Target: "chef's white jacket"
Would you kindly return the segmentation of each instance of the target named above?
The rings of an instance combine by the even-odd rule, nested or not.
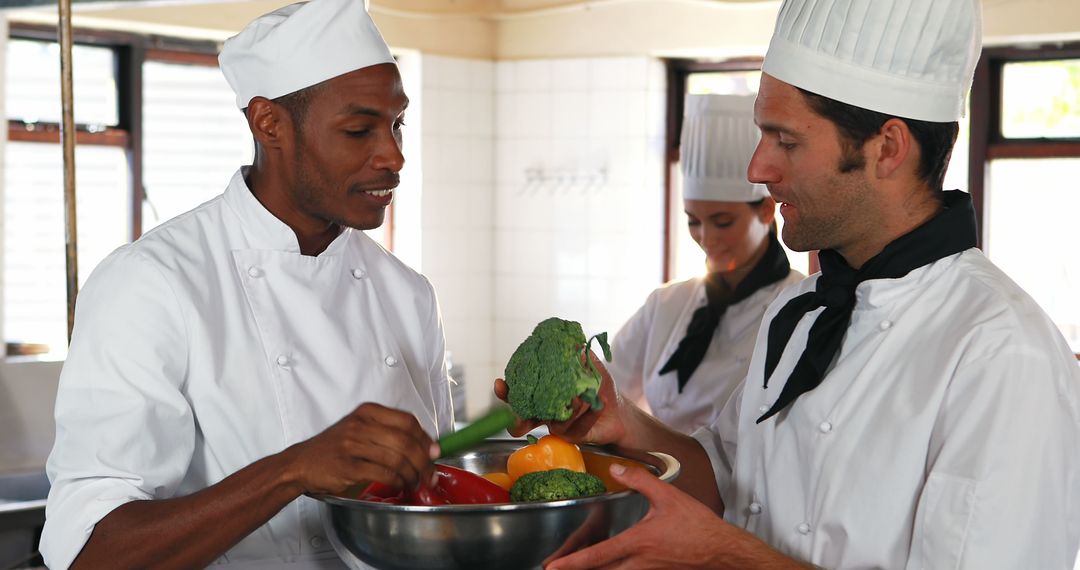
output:
[[[816,275],[781,294],[765,316],[744,388],[712,426],[695,434],[710,456],[726,508],[725,518],[793,557],[831,569],[1071,569],[1080,537],[1080,369],[1060,333],[1036,303],[978,250],[971,249],[914,270],[903,278],[867,281],[857,286],[855,310],[838,356],[821,384],[772,418],[758,425],[756,421],[776,400],[805,345],[810,328],[822,308],[802,317],[766,389],[762,386],[768,322],[788,300],[815,287]]]
[[[224,194],[152,230],[135,243],[120,248],[97,267],[78,298],[74,334],[60,380],[56,409],[56,441],[46,467],[52,484],[41,548],[46,563],[55,570],[69,567],[99,520],[127,501],[183,496],[207,487],[259,459],[316,435],[366,401],[411,411],[431,436],[450,431],[452,419],[442,323],[431,284],[359,231],[345,230],[317,257],[301,255],[294,232],[263,207],[247,188],[241,171],[235,174]],[[342,567],[325,536],[315,501],[302,496],[226,553],[219,563],[250,563],[257,567],[323,568]]]
[[[746,375],[761,318],[771,301],[786,287],[802,280],[804,276],[793,269],[786,278],[758,290],[745,299],[728,307],[724,314],[701,363],[688,380],[681,394],[678,389],[677,373],[673,371],[663,375],[658,373],[677,349],[696,310],[708,304],[703,277],[668,284],[653,291],[644,304],[619,330],[612,343],[612,360],[608,368],[621,393],[674,429],[688,434],[710,423]]]

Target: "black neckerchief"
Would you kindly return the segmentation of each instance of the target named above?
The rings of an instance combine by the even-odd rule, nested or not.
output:
[[[890,243],[858,270],[851,268],[840,254],[833,250],[822,250],[819,254],[821,273],[816,284],[816,289],[793,298],[778,312],[769,325],[764,377],[766,387],[794,330],[804,315],[821,307],[825,307],[810,329],[807,344],[776,401],[768,411],[758,419],[758,424],[779,412],[802,394],[815,388],[821,383],[828,367],[839,350],[855,305],[855,290],[860,283],[868,280],[901,278],[912,270],[976,246],[976,220],[970,196],[960,191],[942,192],[943,210],[916,229]]]
[[[719,273],[710,273],[705,279],[705,285],[707,304],[694,312],[685,336],[681,341],[677,349],[660,371],[660,375],[677,370],[678,389],[680,393],[705,356],[707,349],[724,313],[728,307],[745,299],[758,290],[785,278],[790,273],[790,266],[787,258],[775,236],[770,231],[768,246],[762,257],[741,282],[732,290],[721,278]]]

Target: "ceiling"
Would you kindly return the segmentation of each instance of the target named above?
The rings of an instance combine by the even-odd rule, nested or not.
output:
[[[624,3],[634,0],[370,0],[371,3],[384,10],[420,15],[463,15],[494,18],[570,8],[585,8],[607,4]],[[93,4],[119,6],[177,4],[205,4],[207,0],[72,0],[73,4]],[[0,0],[0,8],[43,7],[57,5],[57,0]],[[765,0],[672,0],[687,3],[714,3],[721,2],[736,3],[759,2]]]

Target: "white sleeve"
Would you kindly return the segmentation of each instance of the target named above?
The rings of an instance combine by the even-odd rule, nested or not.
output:
[[[645,302],[618,331],[611,343],[613,361],[606,366],[621,394],[647,412],[651,411],[644,394],[644,380],[646,362],[647,342],[651,333],[657,304],[657,293],[654,291]]]
[[[1020,329],[1019,334],[1000,335],[995,342],[984,342],[978,354],[957,365],[947,389],[945,404],[939,412],[928,450],[927,480],[918,502],[908,568],[1006,569],[1011,568],[1072,568],[1080,538],[1080,420],[1078,414],[1080,375],[1070,355],[1048,359],[1048,349],[1035,338],[1018,338],[1028,332]]]
[[[52,485],[46,508],[47,517],[41,541],[41,552],[48,566],[56,570],[67,568],[82,549],[97,523],[115,508],[132,500],[171,498],[187,472],[195,445],[195,425],[191,409],[180,390],[186,375],[187,344],[184,319],[172,289],[162,273],[129,245],[116,251],[97,268],[78,297],[74,333],[60,379],[55,409],[56,439],[46,467]]]
[[[428,297],[430,301],[430,307],[424,329],[428,337],[424,345],[428,348],[428,377],[433,400],[435,416],[439,437],[454,432],[454,417],[450,387],[450,380],[446,363],[446,345],[444,329],[436,293],[433,287],[426,277],[421,276],[428,291]]]
[[[701,444],[708,456],[713,470],[718,491],[724,504],[734,504],[733,498],[730,494],[734,476],[734,462],[737,444],[739,416],[745,385],[745,379],[738,386],[709,425],[700,428],[690,435]]]

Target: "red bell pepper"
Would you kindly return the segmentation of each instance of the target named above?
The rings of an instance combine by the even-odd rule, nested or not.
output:
[[[404,491],[378,482],[372,483],[361,492],[357,498],[361,500],[394,504],[432,506],[450,504],[485,504],[510,502],[509,492],[483,477],[465,470],[444,465],[436,465],[437,483],[432,487],[425,487],[412,491]]]
[[[477,504],[510,503],[509,494],[506,490],[485,478],[463,469],[444,465],[437,465],[438,482],[434,488],[451,504]]]

